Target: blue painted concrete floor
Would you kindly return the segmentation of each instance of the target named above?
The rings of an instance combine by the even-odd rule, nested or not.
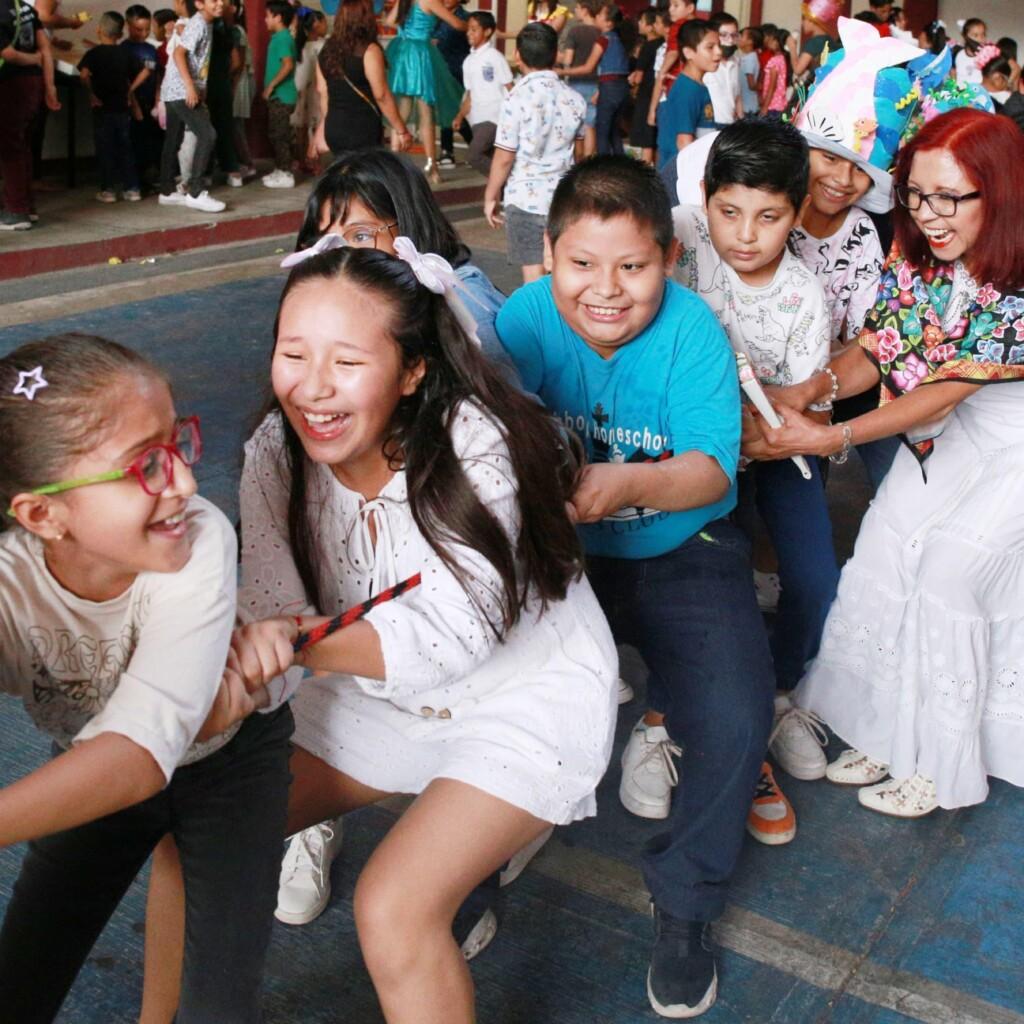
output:
[[[730,910],[715,932],[723,947],[718,1004],[703,1018],[711,1024],[734,1022],[878,1024],[924,1021],[963,1024],[1024,1024],[1024,793],[996,781],[985,805],[912,822],[889,819],[859,809],[854,792],[820,783],[798,783],[778,774],[800,817],[796,841],[771,849],[748,840],[735,883]],[[501,930],[490,948],[473,965],[481,1021],[490,1024],[620,1024],[656,1020],[645,999],[644,982],[652,931],[637,865],[640,848],[661,826],[629,816],[617,801],[620,749],[643,704],[638,700],[622,709],[613,764],[599,790],[599,817],[561,830],[507,893]],[[0,353],[43,334],[72,329],[105,334],[139,348],[171,371],[179,411],[202,416],[207,450],[198,474],[202,491],[234,518],[241,445],[265,396],[271,329],[281,279],[260,278],[0,331]],[[318,921],[299,929],[276,924],[266,979],[269,1024],[371,1023],[382,1019],[358,952],[351,911],[352,891],[361,865],[394,818],[390,811],[372,808],[348,819],[343,854],[335,866],[333,903]],[[136,1020],[141,980],[144,879],[139,879],[97,944],[59,1019],[77,1024],[119,1024]],[[12,781],[45,760],[47,745],[13,701],[0,702],[0,785]],[[840,544],[847,553],[867,496],[854,468],[830,483]],[[23,852],[17,848],[0,851],[0,909],[6,904]],[[481,261],[506,288],[515,283],[495,256]]]

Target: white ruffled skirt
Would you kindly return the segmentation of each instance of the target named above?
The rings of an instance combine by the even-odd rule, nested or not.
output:
[[[992,421],[974,418],[965,403],[952,415],[927,464],[927,484],[912,453],[903,448],[863,522],[853,557],[842,572],[838,593],[827,620],[820,651],[796,693],[797,703],[818,713],[847,744],[890,766],[895,779],[921,774],[935,781],[939,804],[949,809],[981,802],[987,797],[989,774],[1024,787],[1024,445],[1010,423],[998,434]],[[1011,385],[998,385],[1004,410]],[[1001,437],[1016,442],[996,449]]]

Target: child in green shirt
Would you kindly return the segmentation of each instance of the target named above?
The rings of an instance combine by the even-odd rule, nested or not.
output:
[[[263,96],[268,108],[268,135],[274,154],[275,170],[262,178],[263,184],[271,188],[293,188],[295,183],[291,168],[291,134],[290,119],[297,101],[294,73],[296,62],[296,49],[294,40],[289,30],[295,11],[286,0],[268,0],[265,18],[270,38],[267,54]]]

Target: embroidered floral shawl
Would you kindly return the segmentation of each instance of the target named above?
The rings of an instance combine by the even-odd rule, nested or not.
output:
[[[859,342],[881,371],[881,406],[925,383],[952,380],[981,384],[1024,380],[1024,289],[1002,293],[990,284],[981,285],[973,299],[966,302],[957,321],[947,334],[942,325],[953,290],[954,264],[936,264],[917,270],[911,266],[894,245],[883,269],[875,306],[868,316]],[[903,437],[922,465],[933,449],[934,437],[915,443]]]

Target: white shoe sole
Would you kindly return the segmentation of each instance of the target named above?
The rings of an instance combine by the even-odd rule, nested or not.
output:
[[[619,794],[620,801],[627,811],[639,817],[651,820],[663,820],[669,817],[670,810],[670,803],[666,805],[657,805],[645,803],[636,799],[620,785]]]
[[[792,778],[802,781],[814,781],[826,777],[827,767],[827,762],[823,762],[820,766],[800,767],[790,765],[773,750],[769,750],[777,764]]]
[[[714,1005],[717,995],[717,969],[707,992],[703,998],[697,1005],[690,1007],[683,1004],[675,1004],[668,1006],[661,1005],[654,995],[651,986],[649,969],[647,979],[647,993],[650,1004],[657,1014],[664,1018],[675,1019],[690,1019],[702,1015]]]
[[[322,914],[329,903],[331,891],[330,886],[328,886],[321,900],[310,908],[300,912],[291,912],[283,910],[279,907],[275,908],[274,917],[282,923],[294,926],[300,926],[310,923]]]
[[[774,846],[787,844],[793,841],[797,831],[795,827],[790,831],[776,834],[768,834],[755,830],[748,822],[746,828],[751,837],[763,845]]]
[[[491,943],[497,932],[498,924],[496,916],[492,910],[488,909],[482,916],[462,944],[461,951],[466,961],[470,961],[478,955]]]
[[[619,706],[629,703],[634,699],[635,694],[632,686],[620,677],[617,683],[617,701]]]

